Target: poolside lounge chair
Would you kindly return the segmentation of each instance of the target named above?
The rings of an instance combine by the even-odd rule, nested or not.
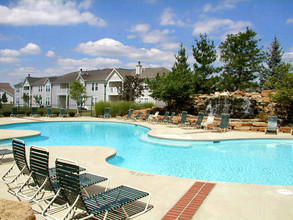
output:
[[[152,122],[156,120],[157,120],[159,113],[159,111],[156,111],[155,114],[149,116],[149,117],[148,121]]]
[[[137,115],[132,118],[133,119],[137,121],[138,120],[139,120],[142,114],[142,112],[139,112]]]
[[[182,111],[181,117],[180,121],[176,122],[170,122],[172,123],[166,126],[170,127],[183,126],[184,126],[188,125],[186,124],[187,118],[187,111]]]
[[[278,120],[277,116],[269,116],[268,119],[268,126],[266,130],[265,129],[265,134],[269,133],[269,132],[273,133],[278,134],[277,120]]]
[[[206,122],[205,120],[202,124],[202,126],[204,129],[208,129],[210,124],[211,125],[212,125],[214,121],[215,116],[211,116],[211,115],[207,117]]]
[[[152,110],[147,110],[145,117],[141,118],[141,120],[147,121],[148,120],[150,116],[150,111]]]
[[[230,115],[226,114],[222,114],[221,117],[221,121],[219,126],[218,127],[214,127],[213,130],[218,130],[222,132],[222,131],[225,132],[230,128],[229,125],[229,123]]]
[[[176,112],[172,112],[170,116],[171,117],[169,117],[163,122],[166,123],[169,124],[167,123],[172,123],[174,119],[175,113]]]
[[[66,109],[62,108],[60,108],[60,112],[59,116],[62,117],[67,117]]]
[[[100,115],[97,117],[102,118],[110,118],[111,117],[110,112],[110,108],[109,107],[105,107],[105,110],[103,115]]]
[[[8,187],[8,192],[15,194],[13,190],[19,187],[23,182],[17,182],[18,179],[22,176],[28,176],[31,174],[30,173],[26,157],[25,148],[25,144],[22,140],[14,139],[12,141],[12,148],[13,152],[14,162],[13,164],[3,176],[2,179]],[[16,166],[20,170],[16,173],[14,172]]]
[[[164,123],[165,121],[166,120],[167,120],[169,115],[169,111],[166,111],[162,118],[158,119],[155,121],[153,122],[156,123]]]
[[[36,107],[32,107],[32,113],[29,115],[32,117],[38,117],[41,115],[37,114],[37,108]]]
[[[16,107],[12,107],[12,115],[11,113],[10,117],[23,117],[24,115],[23,114],[19,114],[18,112],[18,108]]]
[[[46,111],[47,112],[46,116],[49,117],[56,117],[57,115],[56,114],[52,114],[52,109],[51,108],[47,108]]]
[[[11,154],[13,154],[13,151],[9,149],[0,149],[0,164],[2,164],[1,161],[4,157],[5,156]]]
[[[69,208],[62,218],[61,220],[74,217],[75,213],[79,210],[88,215],[84,218],[96,217],[98,216],[104,219],[106,219],[109,212],[114,212],[121,208],[125,214],[125,218],[134,217],[147,211],[150,198],[150,194],[146,192],[127,186],[120,186],[101,193],[88,196],[84,196],[81,192],[80,182],[79,167],[76,163],[59,158],[57,158],[56,161],[57,177],[57,181],[60,188],[58,194],[64,196],[68,202]],[[131,213],[126,213],[124,206],[140,199],[147,197],[148,195],[149,198],[143,211],[142,211],[131,216],[128,215]],[[54,198],[47,207],[43,210],[42,216],[46,218],[50,215],[48,213],[50,205],[54,202]],[[104,214],[104,217],[100,216]]]
[[[30,174],[28,178],[17,191],[16,194],[19,200],[24,200],[34,204],[35,203],[42,209],[43,209],[39,202],[41,202],[48,199],[52,199],[55,195],[59,189],[58,185],[56,181],[54,181],[56,177],[56,169],[54,168],[49,169],[49,153],[47,149],[42,147],[32,146],[30,149]],[[108,180],[108,178],[101,176],[94,175],[89,173],[84,173],[80,175],[80,183],[81,189]],[[86,169],[79,167],[80,172]],[[32,181],[34,183],[35,187],[30,186]],[[106,188],[107,190],[108,184]]]
[[[124,120],[131,119],[132,115],[134,111],[134,109],[129,109],[129,112],[127,116],[126,115],[124,119],[126,119]]]
[[[199,128],[203,125],[202,124],[204,117],[204,113],[200,112],[199,114],[198,112],[198,118],[195,124],[195,127]]]

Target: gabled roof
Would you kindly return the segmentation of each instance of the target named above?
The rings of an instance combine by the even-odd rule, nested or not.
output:
[[[53,77],[50,78],[50,81],[54,83],[69,83],[76,80],[78,76],[78,72],[71,72],[73,73],[69,73],[61,76]]]
[[[167,69],[163,67],[159,67],[157,68],[144,68],[141,74],[140,73],[140,78],[149,78],[151,79],[156,77],[158,72],[160,76],[161,75],[164,73],[168,73],[171,72]]]
[[[106,80],[106,79],[108,76],[113,70],[112,68],[105,68],[107,69],[98,70],[86,71],[82,71],[82,75],[81,75],[84,80],[87,81],[97,81]]]
[[[0,89],[14,96],[14,89],[11,87],[9,83],[0,83]]]

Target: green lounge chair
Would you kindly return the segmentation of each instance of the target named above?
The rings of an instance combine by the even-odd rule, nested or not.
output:
[[[226,114],[222,114],[221,117],[221,121],[219,126],[218,127],[214,127],[213,130],[218,130],[222,132],[222,131],[225,132],[230,128],[229,125],[229,123],[230,115]]]
[[[52,114],[52,109],[50,108],[48,108],[46,109],[47,115],[45,116],[50,117],[56,117],[56,114]]]
[[[12,115],[11,113],[10,117],[23,117],[24,115],[23,114],[19,114],[18,112],[18,108],[16,107],[12,107]]]
[[[147,110],[146,114],[144,118],[142,118],[142,120],[147,121],[149,119],[151,110]]]
[[[28,178],[17,191],[16,194],[19,200],[24,200],[37,205],[43,210],[43,209],[40,203],[45,200],[51,199],[55,196],[59,189],[57,182],[55,181],[56,177],[56,168],[49,169],[49,153],[47,149],[42,147],[32,146],[30,149],[30,174]],[[80,174],[80,184],[82,190],[89,186],[108,180],[108,178],[87,173]],[[79,167],[80,172],[86,169]],[[31,185],[32,181],[34,183],[35,187]]]
[[[142,114],[142,112],[139,112],[137,115],[132,118],[133,119],[137,121],[138,120],[139,120]]]
[[[269,133],[273,133],[278,134],[277,120],[278,120],[277,116],[269,116],[268,119],[268,126],[266,130],[265,129],[265,134]]]
[[[169,111],[166,111],[163,117],[162,118],[157,120],[156,122],[159,123],[163,123],[167,120],[169,115]],[[175,113],[174,112],[174,114],[175,114]]]
[[[128,115],[123,119],[128,120],[126,119],[131,119],[132,115],[134,111],[134,109],[129,109],[129,111]]]
[[[4,157],[5,156],[11,154],[13,154],[13,151],[9,149],[0,149],[0,164],[2,164],[1,161]]]
[[[37,112],[37,108],[36,107],[32,107],[32,112],[30,116],[33,117],[39,117],[40,116]]]
[[[67,117],[67,114],[66,109],[62,108],[60,108],[60,115],[58,116],[63,117]]]
[[[175,114],[175,112],[172,112],[170,116],[171,117],[169,117],[163,122],[166,123],[168,124],[173,122]]]
[[[204,118],[204,113],[200,112],[199,114],[198,112],[198,118],[195,124],[195,127],[199,128],[202,127],[202,123]]]
[[[107,107],[106,106],[104,114],[104,118],[110,118],[111,117],[110,113],[110,109],[111,108]]]
[[[120,207],[125,214],[125,218],[132,218],[145,212],[148,210],[150,198],[150,194],[146,192],[127,186],[120,186],[101,193],[88,196],[84,196],[81,192],[80,182],[79,167],[77,164],[63,159],[57,158],[56,161],[57,177],[57,181],[60,188],[59,194],[66,198],[70,207],[61,219],[74,218],[74,215],[78,209],[83,213],[87,214],[86,218],[94,217],[98,217],[106,219],[109,212],[115,213]],[[134,214],[130,216],[123,207],[128,204],[148,196],[149,196],[149,198],[143,211]],[[41,215],[46,218],[48,215],[48,208],[46,208]],[[54,198],[48,206],[54,202]]]
[[[186,124],[187,122],[187,111],[182,111],[181,117],[180,121],[176,122],[172,122],[172,125],[168,125],[168,127],[184,126],[188,125]]]
[[[30,175],[30,171],[28,165],[26,157],[25,148],[25,144],[22,140],[14,139],[12,141],[12,148],[14,160],[13,164],[3,176],[2,179],[8,187],[8,192],[14,194],[15,194],[14,188],[15,189],[17,189],[24,182],[20,182],[19,179],[22,176],[26,176],[26,177]],[[18,168],[19,171],[15,172],[15,168]]]

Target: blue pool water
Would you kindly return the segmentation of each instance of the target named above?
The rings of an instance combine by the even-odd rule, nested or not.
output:
[[[109,159],[108,162],[117,166],[139,171],[164,175],[206,180],[258,184],[279,185],[293,185],[293,140],[246,140],[222,141],[219,143],[214,143],[210,141],[177,141],[152,138],[147,136],[148,128],[131,124],[122,123],[100,122],[46,122],[44,123],[39,123],[19,124],[0,126],[0,129],[35,130],[41,131],[42,135],[28,138],[23,138],[27,145],[48,146],[60,146],[68,145],[75,146],[79,145],[90,146],[105,146],[117,149],[117,155]],[[1,141],[0,145],[7,144],[12,141]]]

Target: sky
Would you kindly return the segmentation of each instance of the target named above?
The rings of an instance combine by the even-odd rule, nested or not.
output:
[[[269,47],[275,35],[279,40],[284,48],[284,61],[293,62],[293,0],[180,0],[51,0],[0,0],[0,82],[7,82],[14,85],[20,82],[29,74],[34,77],[40,77],[60,75],[83,69],[88,70],[108,68],[125,68],[134,69],[139,60],[144,67],[155,67],[162,66],[170,69],[175,61],[174,54],[178,52],[179,43],[183,43],[189,57],[188,61],[193,66],[192,46],[201,33],[207,33],[208,38],[214,41],[216,46],[223,42],[227,34],[236,33],[250,27],[258,34],[257,38],[261,39],[259,45],[265,50]],[[215,65],[220,65],[219,59]]]

